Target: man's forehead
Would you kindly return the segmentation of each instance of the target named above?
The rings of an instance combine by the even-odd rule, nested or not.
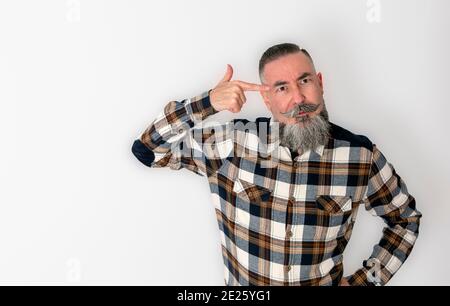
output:
[[[296,82],[307,77],[310,77],[314,75],[314,72],[309,70],[308,71],[300,70],[293,70],[291,71],[282,71],[278,73],[272,73],[274,74],[269,73],[265,75],[265,79],[266,83],[271,85],[276,86],[289,83],[290,82]]]
[[[264,71],[264,75],[265,79],[268,83],[273,83],[277,81],[292,81],[307,73],[311,75],[314,74],[314,68],[312,64],[304,54],[300,53],[298,54],[293,54],[287,55],[266,64]]]

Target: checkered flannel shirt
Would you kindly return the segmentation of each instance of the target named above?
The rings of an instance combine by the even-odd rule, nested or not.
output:
[[[225,285],[337,285],[343,276],[343,252],[350,238],[360,204],[373,215],[381,217],[387,226],[383,230],[381,240],[374,247],[371,255],[356,272],[346,278],[351,285],[383,285],[387,283],[409,256],[417,237],[421,213],[416,209],[415,200],[409,193],[404,182],[377,147],[365,136],[355,134],[331,122],[330,136],[326,144],[297,155],[275,141],[273,121],[269,118],[259,118],[254,122],[243,120],[234,120],[223,125],[206,126],[203,120],[216,112],[210,104],[209,90],[193,98],[168,102],[163,111],[133,144],[132,151],[139,161],[150,167],[169,167],[176,170],[185,168],[207,177],[209,183],[221,237]]]

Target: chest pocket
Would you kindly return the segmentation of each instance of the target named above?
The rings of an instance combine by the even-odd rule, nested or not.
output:
[[[349,196],[325,195],[320,195],[316,197],[314,209],[310,211],[312,215],[306,215],[304,220],[309,220],[307,225],[311,227],[307,234],[303,237],[307,239],[329,241],[334,240],[344,235],[350,225],[352,218],[351,218],[353,210],[352,198]]]
[[[268,227],[272,213],[272,191],[266,188],[246,181],[238,178],[234,181],[233,191],[236,195],[234,219],[235,222],[244,227],[259,232],[264,232]]]
[[[233,191],[240,197],[245,200],[252,202],[257,202],[266,201],[270,198],[271,192],[270,190],[261,186],[257,185],[251,183],[238,178],[234,184]]]
[[[316,199],[316,203],[318,208],[330,214],[334,214],[347,213],[352,211],[352,201],[351,197],[347,196],[324,195],[319,195]]]

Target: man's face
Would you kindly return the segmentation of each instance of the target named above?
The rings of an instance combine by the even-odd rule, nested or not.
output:
[[[289,54],[270,62],[265,65],[263,73],[263,83],[271,87],[270,91],[264,92],[260,92],[266,105],[269,109],[276,120],[282,123],[289,124],[297,124],[303,125],[308,124],[310,118],[318,115],[324,107],[322,76],[320,72],[317,74],[311,61],[304,53],[298,52],[299,53]],[[317,107],[314,111],[305,113],[299,112],[289,114],[282,114],[294,109],[298,105],[309,105],[311,110]]]

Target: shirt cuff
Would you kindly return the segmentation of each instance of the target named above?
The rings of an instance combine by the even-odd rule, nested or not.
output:
[[[367,277],[368,270],[364,268],[361,268],[351,275],[346,277],[346,279],[350,285],[351,286],[375,286],[375,284],[374,283],[369,281],[368,276]]]
[[[191,113],[194,117],[194,121],[203,120],[207,118],[209,116],[217,113],[218,111],[215,110],[211,103],[210,98],[210,91],[213,89],[209,89],[211,90],[206,91],[201,94],[194,97],[190,99],[190,103],[188,103],[189,113]]]

